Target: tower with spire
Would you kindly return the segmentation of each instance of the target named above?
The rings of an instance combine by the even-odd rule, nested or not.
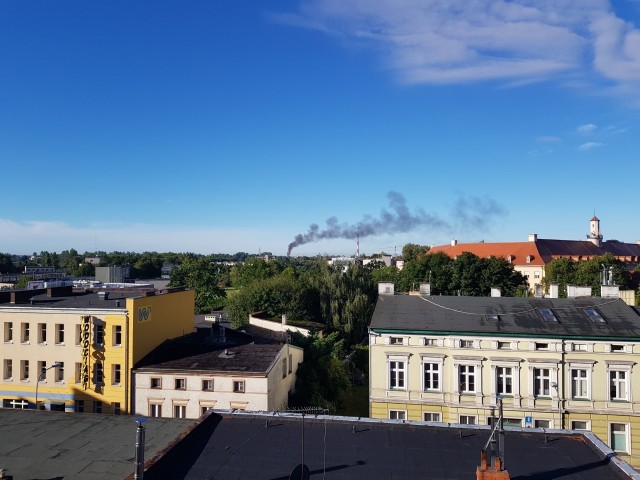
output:
[[[603,237],[602,233],[600,231],[600,224],[599,226],[600,220],[594,215],[590,221],[590,232],[587,236],[587,240],[591,242],[600,248]]]

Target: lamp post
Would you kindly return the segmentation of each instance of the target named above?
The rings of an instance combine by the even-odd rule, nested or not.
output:
[[[50,366],[43,369],[42,370],[39,374],[37,378],[36,385],[35,404],[35,408],[38,409],[38,391],[39,383],[41,379],[46,373],[49,369],[54,368],[61,367],[63,363],[57,362]]]

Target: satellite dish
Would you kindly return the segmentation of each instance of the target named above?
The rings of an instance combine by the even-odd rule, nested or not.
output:
[[[292,471],[289,477],[289,480],[308,480],[310,476],[310,471],[308,467],[304,464],[298,464]]]

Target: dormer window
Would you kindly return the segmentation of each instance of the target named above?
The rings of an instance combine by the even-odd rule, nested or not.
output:
[[[508,263],[511,264],[513,260],[514,257],[512,255],[508,255],[507,258]]]
[[[531,255],[527,255],[526,259],[526,263],[530,263],[532,259],[532,256]]]

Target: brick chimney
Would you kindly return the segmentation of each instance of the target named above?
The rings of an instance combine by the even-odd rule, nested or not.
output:
[[[495,458],[495,468],[487,464],[487,454],[485,450],[481,450],[481,465],[477,467],[476,476],[476,480],[511,480],[508,471],[502,469],[502,460],[499,456]]]

